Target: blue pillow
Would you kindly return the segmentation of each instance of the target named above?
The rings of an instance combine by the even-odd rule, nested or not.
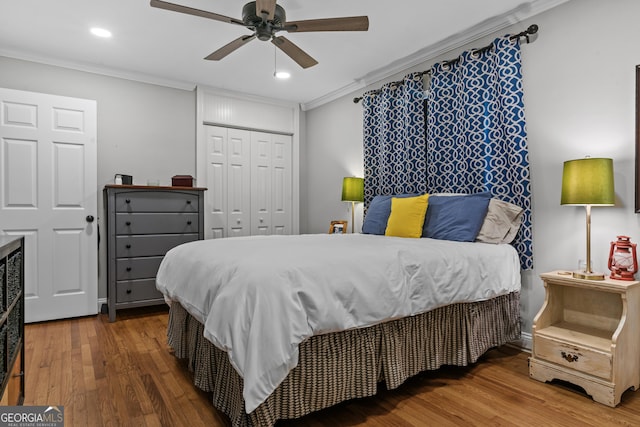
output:
[[[475,240],[483,224],[491,197],[489,192],[469,195],[462,195],[442,196],[432,195],[429,200],[422,236],[435,239],[470,242]]]
[[[391,210],[391,198],[393,197],[404,198],[417,196],[417,194],[403,194],[399,195],[393,195],[375,196],[372,200],[367,210],[362,227],[362,233],[366,234],[385,235],[387,223]]]

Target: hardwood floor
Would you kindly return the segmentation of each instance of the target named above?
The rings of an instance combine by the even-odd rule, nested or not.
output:
[[[206,426],[229,426],[228,418],[212,407],[209,394],[197,390],[185,365],[174,357],[166,342],[167,310],[158,307],[119,311],[117,323],[109,323],[106,315],[26,325],[26,390],[25,405],[64,405],[66,427],[81,426]],[[544,384],[528,378],[527,353],[508,347],[502,347],[487,353],[478,363],[466,368],[449,367],[414,377],[397,389],[389,391],[382,386],[377,396],[347,402],[297,420],[280,421],[278,427],[317,426],[336,427],[349,426],[456,426],[460,425],[495,426],[640,426],[640,392],[626,391],[618,408],[610,408],[594,402],[580,391],[566,384]]]

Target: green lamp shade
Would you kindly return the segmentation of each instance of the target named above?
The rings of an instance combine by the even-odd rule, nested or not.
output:
[[[561,205],[586,205],[613,206],[615,202],[614,180],[613,173],[613,164],[612,159],[602,158],[585,158],[564,162],[561,201]]]
[[[355,177],[346,177],[343,179],[342,192],[342,201],[359,202],[364,202],[364,179]]]

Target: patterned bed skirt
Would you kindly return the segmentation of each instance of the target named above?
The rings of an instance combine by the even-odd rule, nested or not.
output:
[[[188,367],[194,374],[194,384],[204,391],[212,393],[214,406],[229,416],[234,427],[271,426],[279,419],[297,418],[350,399],[375,395],[378,382],[384,382],[388,389],[394,389],[410,377],[426,370],[434,370],[444,365],[464,366],[473,363],[489,349],[518,339],[521,331],[520,326],[519,293],[515,292],[486,301],[448,305],[420,315],[398,319],[365,328],[314,336],[299,345],[299,364],[267,399],[252,414],[246,414],[242,394],[243,380],[230,364],[227,354],[216,347],[203,337],[203,325],[189,315],[181,305],[174,302],[171,306],[168,331],[168,343],[174,349],[176,357],[188,360]]]

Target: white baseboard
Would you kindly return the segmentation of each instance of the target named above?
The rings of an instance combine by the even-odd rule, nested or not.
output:
[[[531,333],[527,333],[523,332],[521,335],[520,339],[510,342],[509,345],[520,349],[523,351],[531,352],[532,346],[532,337]]]
[[[99,298],[98,301],[98,313],[102,313],[102,309],[103,305],[107,305],[108,301],[107,298]]]

